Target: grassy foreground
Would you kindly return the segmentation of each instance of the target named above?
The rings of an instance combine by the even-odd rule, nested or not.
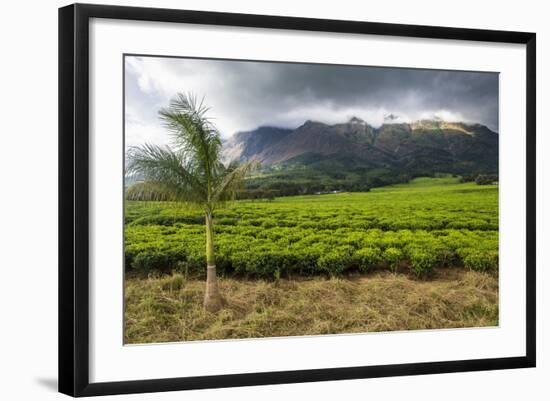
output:
[[[125,344],[160,342],[289,336],[427,329],[493,326],[498,325],[498,277],[496,273],[488,274],[462,269],[437,268],[431,280],[420,280],[411,275],[379,271],[367,274],[336,278],[311,277],[306,279],[269,281],[220,278],[220,289],[228,301],[226,307],[215,315],[203,310],[204,280],[187,279],[180,273],[156,277],[128,276],[125,282]]]

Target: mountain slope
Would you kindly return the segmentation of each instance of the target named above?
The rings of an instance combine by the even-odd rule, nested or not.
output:
[[[362,120],[354,117],[345,123],[330,125],[319,122],[309,121],[293,130],[271,127],[261,127],[256,130],[237,134],[224,144],[223,152],[225,160],[259,160],[264,168],[278,166],[282,168],[297,165],[315,167],[322,166],[329,171],[331,167],[342,170],[385,168],[398,172],[406,172],[412,175],[429,174],[439,172],[465,174],[488,172],[493,173],[498,172],[498,134],[479,124],[452,123],[436,120],[422,120],[410,124],[406,123],[385,124],[378,128],[374,128]]]
[[[224,143],[223,148],[223,158],[227,161],[237,160],[242,162],[251,159],[257,159],[257,155],[269,147],[274,145],[284,139],[293,130],[275,127],[262,126],[252,131],[242,132],[237,133]]]

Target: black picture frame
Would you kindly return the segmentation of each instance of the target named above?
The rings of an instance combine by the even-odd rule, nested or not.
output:
[[[366,378],[535,367],[536,361],[536,331],[535,298],[536,262],[535,258],[536,232],[535,176],[536,96],[536,34],[531,33],[334,20],[163,9],[77,4],[59,8],[59,356],[59,391],[72,396],[87,396],[227,387]],[[88,264],[89,248],[89,189],[88,100],[89,22],[91,18],[168,22],[228,26],[395,36],[524,44],[526,48],[526,191],[526,350],[525,356],[516,357],[370,366],[188,377],[112,382],[89,383],[89,268]]]

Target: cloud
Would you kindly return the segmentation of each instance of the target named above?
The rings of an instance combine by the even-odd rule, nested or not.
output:
[[[498,73],[488,73],[353,66],[239,61],[127,56],[125,68],[126,92],[126,142],[137,144],[141,141],[164,142],[166,137],[158,119],[158,112],[178,91],[191,92],[204,97],[207,104],[211,106],[211,116],[225,138],[238,131],[249,130],[261,125],[272,125],[294,128],[309,119],[330,123],[342,122],[353,116],[357,116],[374,125],[380,125],[389,113],[399,116],[396,121],[410,121],[437,116],[446,120],[483,123],[498,132]]]

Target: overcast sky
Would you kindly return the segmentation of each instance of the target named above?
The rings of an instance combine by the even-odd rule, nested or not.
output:
[[[210,115],[223,137],[227,138],[236,132],[250,130],[262,125],[296,128],[308,119],[329,123],[343,122],[356,115],[374,126],[380,126],[389,113],[398,116],[397,121],[408,122],[436,116],[448,121],[479,122],[498,132],[498,73],[484,73],[367,67],[280,63],[127,56],[125,60],[126,106],[126,142],[129,146],[149,142],[162,144],[167,142],[167,135],[158,118],[158,110],[168,105],[170,99],[178,92],[192,92],[205,99],[205,103],[211,107]]]

